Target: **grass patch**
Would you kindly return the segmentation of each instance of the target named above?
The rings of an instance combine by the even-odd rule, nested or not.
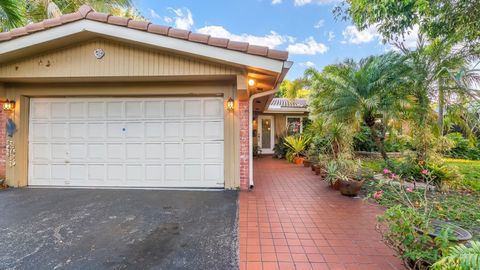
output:
[[[467,187],[474,191],[480,192],[480,161],[465,160],[459,159],[445,159],[446,163],[457,166],[459,168],[459,172],[464,175],[463,184]]]

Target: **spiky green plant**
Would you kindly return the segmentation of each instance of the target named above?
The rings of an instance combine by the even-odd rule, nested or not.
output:
[[[306,148],[311,141],[311,137],[306,135],[298,135],[294,136],[289,136],[284,139],[285,140],[284,144],[288,147],[290,152],[296,157],[299,157],[300,155]]]
[[[463,244],[453,246],[449,248],[446,255],[441,259],[431,266],[431,270],[463,270],[480,269],[480,242],[478,241],[471,242],[469,247]]]

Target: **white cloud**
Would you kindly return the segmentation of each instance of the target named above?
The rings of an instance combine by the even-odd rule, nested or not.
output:
[[[341,0],[294,0],[294,5],[297,6],[303,6],[309,4],[328,4],[338,2]]]
[[[305,67],[314,67],[315,65],[316,64],[310,61],[306,61],[308,62],[303,62],[299,63],[300,66]]]
[[[210,35],[215,37],[226,38],[236,41],[248,42],[248,43],[256,45],[266,46],[270,48],[275,48],[287,42],[294,42],[295,39],[293,37],[279,34],[272,30],[270,33],[263,36],[258,36],[246,34],[241,34],[239,35],[231,33],[222,26],[205,26],[205,27],[198,29],[197,32],[204,34]]]
[[[164,19],[165,23],[169,24],[173,22],[173,19],[171,17],[165,16]]]
[[[407,49],[414,49],[417,47],[418,39],[419,28],[418,25],[415,25],[411,30],[402,37],[398,37],[398,42],[402,43]]]
[[[190,30],[194,23],[193,17],[191,11],[187,8],[180,8],[176,9],[172,8],[168,8],[168,10],[172,11],[175,15],[173,18],[169,17],[164,18],[165,22],[169,23],[173,21],[174,21],[174,26],[177,28],[186,30]]]
[[[328,41],[331,41],[335,39],[335,33],[333,31],[329,31],[328,34]]]
[[[359,31],[357,27],[353,25],[351,25],[346,27],[344,31],[342,32],[344,39],[343,44],[347,43],[354,44],[368,43],[374,40],[379,38],[380,36],[375,26],[371,26],[368,28],[361,31]]]
[[[317,42],[313,37],[309,37],[303,42],[288,45],[287,50],[289,52],[292,54],[309,55],[314,55],[319,53],[322,54],[328,51],[329,48],[324,44],[322,43]]]
[[[272,0],[271,4],[272,2],[272,5],[281,4],[282,2],[282,0]]]
[[[162,17],[154,10],[152,9],[149,9],[150,17],[154,19],[158,19]]]
[[[324,26],[325,22],[326,21],[322,19],[318,21],[314,26],[314,28],[318,29]]]

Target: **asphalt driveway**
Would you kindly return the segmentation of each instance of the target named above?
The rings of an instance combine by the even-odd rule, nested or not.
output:
[[[201,191],[126,190],[74,189],[10,189],[5,191],[0,191],[0,269],[180,269],[238,269],[237,192],[219,191],[206,192]]]

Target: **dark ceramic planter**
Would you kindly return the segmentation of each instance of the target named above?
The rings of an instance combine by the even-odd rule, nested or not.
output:
[[[472,237],[471,233],[460,227],[454,224],[443,221],[437,220],[432,220],[430,223],[431,228],[432,226],[432,231],[431,231],[427,233],[430,237],[434,238],[440,235],[443,229],[448,228],[451,230],[451,234],[453,234],[449,238],[450,241],[463,242],[465,242],[471,239]],[[419,228],[415,227],[415,230],[422,234],[425,234],[425,232]]]
[[[339,189],[341,194],[345,196],[349,196],[353,197],[358,195],[363,185],[364,181],[365,180],[359,181],[354,180],[348,181],[342,180],[338,180],[337,183],[339,183]]]
[[[321,166],[320,165],[316,165],[315,169],[315,173],[316,175],[320,175],[321,173]]]
[[[305,167],[310,167],[312,163],[312,162],[306,159],[303,161],[304,168]]]
[[[339,190],[340,188],[340,180],[336,180],[338,181],[331,182],[329,183],[330,187],[331,188],[335,190]]]

